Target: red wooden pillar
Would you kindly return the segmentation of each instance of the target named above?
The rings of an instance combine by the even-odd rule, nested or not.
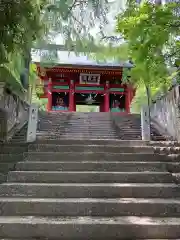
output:
[[[69,99],[69,110],[70,112],[74,111],[74,80],[70,80],[70,84]]]
[[[131,95],[130,97],[131,94],[129,89],[127,85],[126,87],[125,98],[125,111],[128,113],[130,113],[130,109],[131,99]]]
[[[104,102],[105,101],[101,102],[99,108],[99,112],[104,112]]]
[[[52,82],[50,77],[48,84],[48,99],[47,110],[48,112],[52,110]]]
[[[76,112],[76,107],[75,96],[74,97],[74,110],[72,110]]]
[[[104,104],[104,112],[109,112],[109,81],[106,81],[105,89]]]

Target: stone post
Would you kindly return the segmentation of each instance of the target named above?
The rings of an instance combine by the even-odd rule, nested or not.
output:
[[[150,129],[149,116],[149,111],[144,107],[142,107],[141,112],[141,128],[142,140],[146,141],[150,141],[151,139]]]
[[[29,111],[28,129],[27,134],[27,142],[34,142],[36,139],[36,134],[38,119],[38,108],[36,104],[31,104]]]

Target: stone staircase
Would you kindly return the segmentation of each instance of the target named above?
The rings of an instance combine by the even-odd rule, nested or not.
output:
[[[73,138],[80,139],[108,139],[137,140],[141,140],[141,126],[140,119],[139,115],[134,114],[121,116],[119,117],[118,122],[116,121],[117,117],[109,113],[51,113],[46,114],[40,116],[39,121],[40,119],[37,134],[37,140],[62,139],[75,139]]]
[[[29,145],[28,152],[24,154],[24,161],[17,163],[15,169],[8,174],[8,181],[0,186],[0,204],[1,208],[0,225],[0,239],[27,239],[31,240],[44,239],[54,240],[59,239],[99,240],[104,239],[175,239],[180,238],[180,187],[175,183],[178,178],[178,174],[172,173],[175,169],[179,169],[179,148],[169,144],[162,149],[162,144],[153,142],[150,144],[140,141],[102,140],[69,140],[61,139],[54,144],[53,140],[43,144],[36,143]]]
[[[9,142],[0,144],[0,183],[6,181],[7,175],[7,173],[15,168],[15,164],[20,161],[23,160],[23,153],[27,151],[28,149],[28,145],[26,142],[27,125],[25,125],[22,129],[17,132]]]
[[[7,176],[7,181],[0,185],[0,240],[48,240],[80,240],[159,239],[180,239],[180,164],[179,145],[174,142],[145,142],[138,140],[139,136],[135,124],[129,129],[128,124],[132,119],[125,118],[127,128],[120,129],[124,140],[119,140],[120,136],[112,120],[112,116],[103,113],[98,115],[93,113],[84,114],[66,113],[51,114],[43,113],[40,117],[37,142],[29,145],[24,142],[23,137],[27,133],[25,128],[14,137],[10,143],[2,146],[0,156],[1,162],[8,163],[12,160],[13,164]],[[131,136],[127,129],[132,130],[132,140],[129,140]]]
[[[117,133],[119,137],[119,139],[124,140],[130,140],[134,139],[137,140],[141,140],[141,120],[139,115],[137,114],[130,114],[132,115],[126,114],[128,115],[112,115],[112,121],[116,130]]]
[[[27,138],[27,132],[28,124],[26,124],[18,131],[17,131],[10,141],[10,143],[25,143]]]
[[[133,140],[131,139],[141,140],[141,116],[138,114],[132,114],[130,115],[112,115],[112,121],[119,137],[119,139],[124,140]],[[151,140],[156,141],[166,141],[166,138],[160,134],[153,124],[151,124]]]
[[[51,139],[75,139],[73,138],[80,139],[118,139],[119,137],[114,129],[110,113],[51,113],[44,116],[40,115],[40,121],[37,133],[37,138],[46,140]]]

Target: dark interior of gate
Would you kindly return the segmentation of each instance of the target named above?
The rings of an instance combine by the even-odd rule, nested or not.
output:
[[[109,112],[130,113],[130,105],[132,100],[134,96],[134,89],[129,85],[122,83],[123,69],[122,67],[114,66],[88,66],[66,65],[62,65],[51,68],[50,67],[42,68],[38,63],[37,65],[38,73],[40,78],[43,83],[43,94],[39,97],[48,99],[47,111],[76,111],[76,107],[79,105],[85,105],[98,106],[100,112]]]

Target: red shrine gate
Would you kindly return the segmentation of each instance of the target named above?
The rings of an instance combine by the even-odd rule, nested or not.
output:
[[[99,106],[100,112],[119,112],[130,113],[130,105],[135,93],[135,91],[132,87],[122,83],[123,67],[117,66],[103,66],[97,65],[93,66],[85,65],[72,65],[62,64],[58,66],[49,68],[48,67],[42,68],[36,63],[38,71],[38,75],[43,83],[43,94],[40,95],[41,98],[48,98],[47,111],[76,111],[76,105],[95,105]]]

